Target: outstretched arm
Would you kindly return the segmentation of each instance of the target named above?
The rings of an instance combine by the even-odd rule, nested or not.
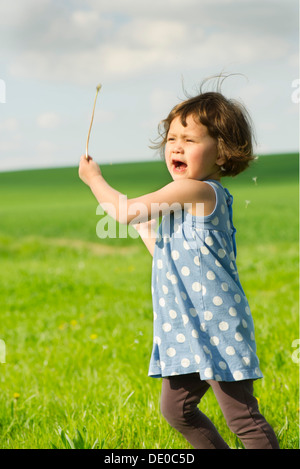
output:
[[[129,199],[123,194],[111,187],[105,180],[98,165],[93,160],[90,156],[87,160],[83,154],[80,162],[79,171],[80,178],[88,185],[99,203],[105,211],[119,222],[124,224],[144,222],[182,208],[187,204],[194,209],[198,203],[203,203],[206,207],[214,206],[215,196],[214,191],[211,186],[195,179],[184,179],[176,180],[168,184],[157,191],[135,198]]]

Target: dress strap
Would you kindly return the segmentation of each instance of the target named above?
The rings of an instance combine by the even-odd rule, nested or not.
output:
[[[229,212],[229,216],[231,225],[232,233],[232,239],[234,251],[235,259],[237,255],[236,241],[235,238],[236,230],[233,224],[233,212],[232,208],[233,202],[233,197],[230,193],[227,188],[224,188],[224,190],[227,196],[226,200]]]

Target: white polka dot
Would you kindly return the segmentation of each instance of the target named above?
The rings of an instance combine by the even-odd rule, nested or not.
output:
[[[187,315],[186,314],[182,314],[182,317],[184,325],[186,325],[189,321],[189,319]]]
[[[192,317],[196,317],[197,316],[197,312],[195,308],[190,308],[189,311]]]
[[[182,333],[178,334],[177,334],[176,338],[177,342],[181,343],[185,342],[186,338],[185,338],[184,334],[180,334]]]
[[[219,328],[221,331],[225,331],[228,330],[229,326],[229,324],[225,321],[223,321],[219,323]]]
[[[222,267],[219,261],[217,260],[215,260],[215,265],[218,267]]]
[[[222,290],[226,292],[227,292],[229,288],[227,283],[225,282],[224,281],[221,285]]]
[[[215,376],[215,380],[218,381],[222,381],[222,377],[220,375],[216,374]]]
[[[198,334],[197,330],[193,329],[192,332],[192,337],[197,338],[199,338],[199,334]]]
[[[169,323],[165,323],[162,325],[162,329],[166,332],[169,332],[172,328],[171,324]]]
[[[164,361],[161,361],[160,364],[161,370],[164,370],[166,365]]]
[[[210,280],[214,280],[216,277],[214,272],[210,270],[210,271],[207,272],[206,277]]]
[[[162,344],[161,343],[161,338],[159,336],[155,336],[154,339],[154,343],[158,345]]]
[[[175,233],[179,233],[180,231],[180,225],[176,223],[174,223],[174,231]]]
[[[203,284],[202,286],[202,294],[205,295],[206,293],[206,288]]]
[[[164,298],[160,298],[159,301],[160,306],[164,307],[165,305],[165,299]]]
[[[170,280],[171,276],[170,272],[168,271],[166,274],[167,279]]]
[[[243,337],[242,336],[238,331],[235,335],[235,340],[239,342],[243,341]]]
[[[229,346],[227,347],[226,348],[226,353],[229,355],[233,355],[235,354],[235,350],[234,347],[230,346]]]
[[[219,306],[223,304],[223,301],[221,297],[217,296],[216,295],[213,299],[213,303],[217,306]]]
[[[205,238],[205,243],[210,246],[214,245],[213,244],[213,240],[212,237],[208,236]]]
[[[236,303],[240,303],[241,301],[241,296],[239,294],[235,294],[234,297],[234,301],[235,299]]]
[[[196,354],[194,357],[197,364],[199,364],[201,360],[200,356]]]
[[[217,226],[219,223],[219,218],[216,216],[212,221],[211,223],[215,226]]]
[[[206,368],[204,372],[206,378],[212,378],[213,376],[213,372],[212,368]]]
[[[242,380],[243,378],[243,373],[240,371],[235,371],[233,374],[234,379],[237,380]]]
[[[178,283],[178,279],[177,278],[174,274],[170,276],[170,280],[172,284],[176,284]]]
[[[185,240],[184,239],[183,245],[184,249],[189,250],[190,250],[190,247],[187,241]]]
[[[231,225],[229,220],[227,220],[227,227],[229,231],[231,229]]]
[[[157,318],[157,314],[154,310],[153,312],[153,319],[156,320]]]
[[[235,261],[233,260],[235,260],[235,255],[233,251],[232,251],[229,256],[231,260]]]
[[[232,316],[236,316],[237,314],[237,312],[235,308],[234,307],[230,307],[229,310],[229,314]]]
[[[175,348],[171,347],[169,348],[168,348],[166,352],[169,357],[173,357],[176,355],[176,351]]]
[[[194,263],[198,266],[200,266],[200,261],[198,256],[195,256],[194,259]]]
[[[251,331],[250,337],[253,342],[255,340],[254,333]]]
[[[219,249],[218,251],[218,255],[220,258],[224,258],[226,254],[226,251],[223,249]]]
[[[207,321],[211,320],[213,316],[212,312],[208,311],[205,311],[204,314],[204,319]]]
[[[260,372],[259,368],[255,368],[255,373],[257,376],[261,376],[261,372]]]
[[[248,315],[252,314],[251,313],[249,306],[246,306],[245,309],[246,314]]]
[[[165,285],[163,285],[162,288],[164,294],[167,294],[168,292],[168,287]]]
[[[222,215],[223,214],[225,214],[225,207],[222,203],[221,208]]]
[[[181,363],[182,367],[186,368],[189,367],[190,363],[190,360],[186,358],[183,358],[181,361]]]
[[[158,259],[157,262],[157,267],[158,269],[162,269],[163,267],[163,263],[161,259]]]
[[[244,357],[243,356],[242,361],[245,366],[249,366],[250,364],[250,359],[248,357]]]
[[[206,331],[206,324],[205,323],[201,323],[200,326],[200,330],[204,332]]]
[[[214,336],[210,338],[210,341],[211,345],[216,346],[219,344],[219,338],[216,336]]]
[[[210,351],[207,346],[204,345],[203,348],[204,352],[208,354],[210,354]]]
[[[174,319],[178,316],[177,315],[176,311],[171,309],[169,312],[169,316],[173,319]]]
[[[192,287],[193,291],[198,292],[202,291],[201,290],[201,283],[198,282],[194,282],[192,285]]]
[[[243,327],[246,328],[248,327],[246,320],[243,319],[242,322]]]
[[[178,251],[177,250],[173,250],[172,252],[171,250],[171,256],[173,260],[178,260],[178,259],[180,256]]]
[[[181,272],[183,276],[189,276],[190,274],[190,270],[187,266],[183,266],[185,267],[182,267]]]
[[[187,298],[187,296],[185,292],[181,291],[180,293],[183,300],[185,301]]]
[[[230,268],[233,270],[235,270],[235,266],[234,266],[233,262],[230,262]]]
[[[227,364],[223,361],[220,361],[219,363],[219,367],[223,370],[225,370],[227,368]]]
[[[200,250],[203,255],[208,255],[209,253],[209,251],[206,246],[202,246],[201,245]]]

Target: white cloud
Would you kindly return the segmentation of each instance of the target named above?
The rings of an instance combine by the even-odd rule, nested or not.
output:
[[[18,121],[16,118],[12,117],[7,117],[9,118],[3,119],[0,123],[0,132],[4,132],[5,133],[10,132],[14,132],[18,129],[19,125]]]
[[[187,0],[183,6],[181,1],[173,0],[144,2],[112,0],[99,2],[93,1],[85,2],[85,9],[81,8],[82,2],[69,2],[79,7],[72,11],[64,4],[44,0],[40,3],[36,0],[28,0],[23,3],[31,8],[19,6],[24,12],[23,20],[18,16],[14,33],[19,40],[18,53],[10,63],[9,70],[14,77],[61,81],[78,84],[92,84],[96,79],[117,81],[140,74],[157,74],[167,70],[181,73],[186,69],[201,69],[211,67],[215,70],[225,67],[232,63],[249,64],[269,60],[287,60],[294,61],[296,47],[291,40],[291,32],[295,21],[291,14],[292,0],[280,3],[276,0],[260,2],[247,0],[209,1]],[[289,30],[285,25],[289,19]]]
[[[57,113],[53,112],[47,112],[39,115],[37,119],[37,124],[40,128],[47,129],[53,129],[59,126],[59,125],[61,121],[60,117]]]

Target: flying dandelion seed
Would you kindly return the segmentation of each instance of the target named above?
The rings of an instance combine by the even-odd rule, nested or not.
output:
[[[254,182],[256,186],[257,184],[257,177],[253,177],[252,179]]]
[[[251,202],[250,200],[245,200],[246,205],[245,206],[246,209]]]

